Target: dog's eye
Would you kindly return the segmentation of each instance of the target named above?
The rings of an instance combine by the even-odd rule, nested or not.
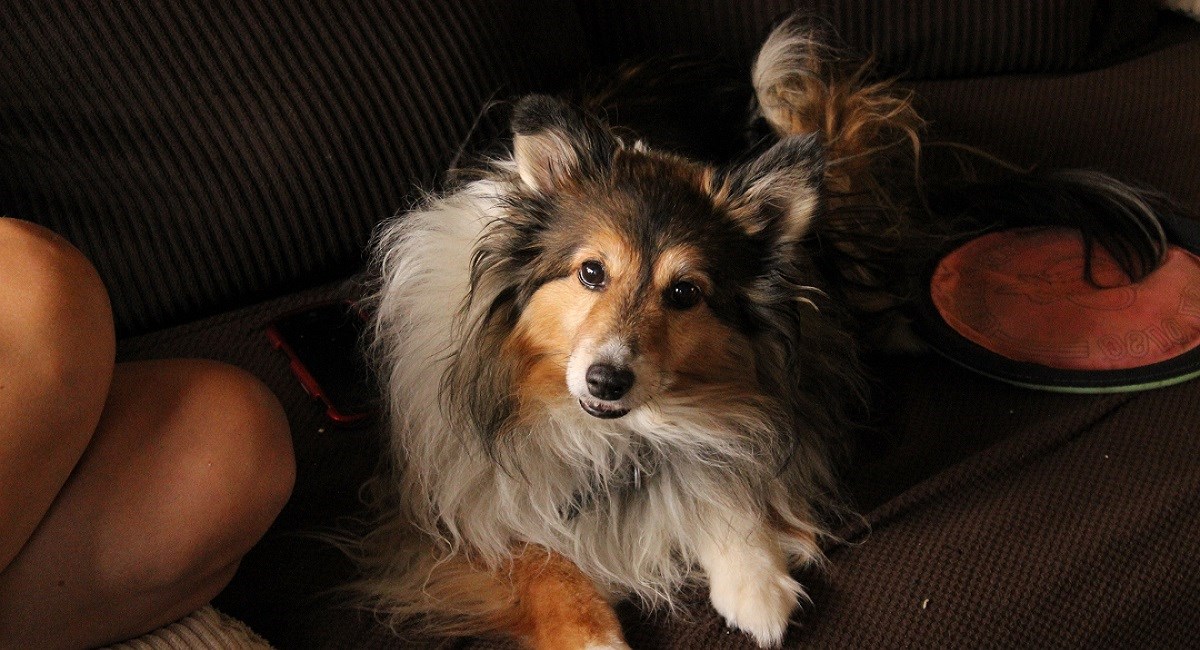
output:
[[[602,263],[594,260],[588,260],[583,263],[579,269],[578,276],[581,283],[586,287],[590,289],[599,289],[604,286],[606,279],[606,273]]]
[[[665,298],[667,305],[675,309],[681,310],[685,310],[690,308],[698,303],[702,297],[701,290],[694,284],[684,281],[679,281],[670,286],[666,291]]]

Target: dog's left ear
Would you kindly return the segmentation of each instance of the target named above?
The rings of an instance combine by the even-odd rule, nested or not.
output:
[[[601,172],[608,168],[618,144],[616,140],[604,125],[557,99],[543,95],[530,95],[521,99],[515,106],[512,119],[512,127],[514,134],[514,158],[519,176],[526,185],[540,193],[550,192],[571,180]]]
[[[714,198],[749,235],[756,235],[770,230],[777,243],[788,244],[798,241],[807,233],[811,221],[820,207],[821,197],[821,183],[824,173],[824,151],[817,134],[786,136],[756,159],[727,171],[716,178],[712,191]]]

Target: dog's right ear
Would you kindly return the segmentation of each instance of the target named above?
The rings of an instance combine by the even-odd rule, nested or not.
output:
[[[514,158],[520,178],[530,188],[542,193],[550,192],[573,180],[599,173],[607,169],[618,146],[617,141],[606,127],[559,100],[545,95],[530,95],[521,99],[515,106],[512,119],[512,127],[514,134]]]
[[[731,169],[719,176],[714,184],[714,198],[727,209],[730,215],[749,234],[770,233],[778,244],[790,245],[801,240],[807,233],[811,222],[820,206],[822,191],[821,185],[825,167],[824,151],[818,135],[788,135],[756,159]]]

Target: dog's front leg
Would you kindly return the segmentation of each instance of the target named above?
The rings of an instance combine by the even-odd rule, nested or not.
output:
[[[750,634],[761,647],[776,647],[781,644],[791,615],[803,591],[801,585],[789,575],[786,555],[778,542],[774,531],[768,524],[746,514],[714,508],[706,519],[712,526],[697,543],[698,559],[709,580],[710,598],[714,608],[725,618],[728,624]]]
[[[517,550],[513,561],[511,579],[516,592],[516,604],[519,611],[513,632],[531,647],[538,650],[583,649],[591,650],[628,649],[614,611],[592,581],[572,562],[560,555],[529,544]]]

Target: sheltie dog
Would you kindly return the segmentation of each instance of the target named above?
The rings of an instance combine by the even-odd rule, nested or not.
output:
[[[377,237],[374,345],[390,404],[391,472],[374,483],[383,516],[357,548],[366,576],[359,586],[387,621],[440,634],[504,633],[538,648],[625,648],[611,602],[632,597],[650,606],[673,607],[683,585],[706,585],[715,611],[762,646],[780,646],[793,611],[806,595],[790,570],[820,561],[837,492],[829,457],[845,435],[864,390],[858,350],[861,338],[881,329],[871,320],[905,302],[916,250],[947,234],[917,219],[915,168],[922,124],[905,95],[845,64],[795,20],[774,31],[761,50],[752,74],[758,114],[772,131],[771,142],[731,163],[702,162],[656,146],[653,139],[551,96],[525,96],[513,108],[511,149],[479,175],[386,225]],[[1076,195],[1101,196],[1121,221],[1150,221],[1137,197],[1095,175],[1067,178]],[[883,345],[906,346],[890,325],[876,339]],[[1153,240],[1132,245],[1149,260],[1156,254]],[[1035,199],[1041,184],[1023,181]]]

